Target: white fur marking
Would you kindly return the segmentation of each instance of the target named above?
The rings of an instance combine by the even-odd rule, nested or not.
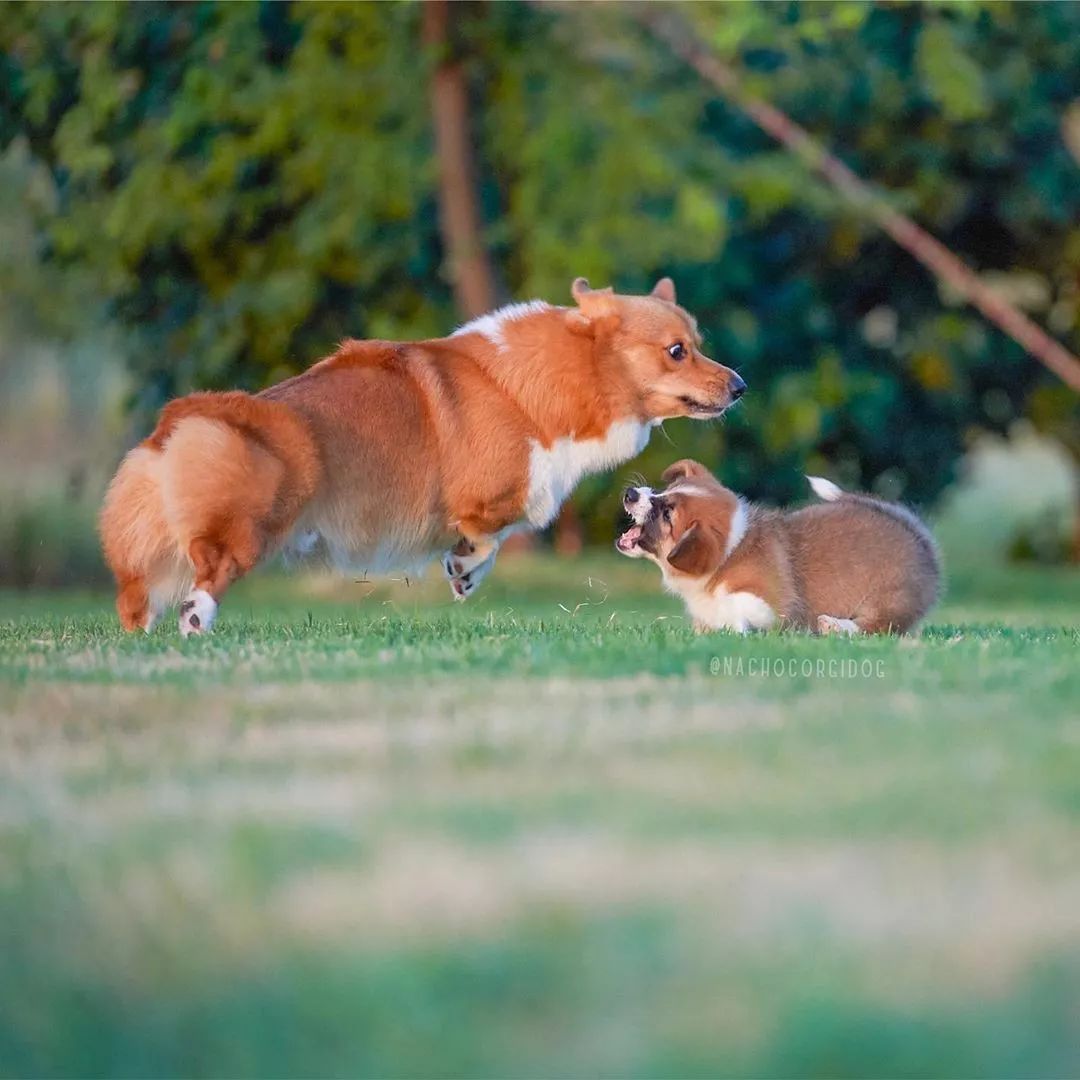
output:
[[[642,526],[650,514],[652,504],[653,490],[648,487],[638,487],[634,489],[638,494],[638,501],[626,509],[635,525]]]
[[[814,493],[821,499],[825,501],[835,501],[841,498],[844,493],[836,484],[824,478],[815,476],[806,476]]]
[[[204,633],[210,630],[215,619],[218,607],[216,602],[210,594],[203,590],[195,588],[189,593],[181,607],[179,626],[181,635],[185,638],[192,634]]]
[[[748,528],[748,513],[746,504],[740,497],[737,501],[736,509],[732,517],[724,555],[725,562],[729,558],[744,538]]]
[[[475,333],[487,338],[498,350],[506,345],[503,330],[505,325],[551,309],[551,305],[545,301],[535,300],[510,304],[474,319],[457,328],[450,336],[454,337]]]
[[[747,591],[729,592],[723,584],[711,591],[705,588],[705,579],[691,579],[671,574],[666,565],[661,564],[665,586],[668,590],[683,599],[694,622],[715,629],[728,629],[741,633],[759,629],[767,629],[777,622],[776,612],[761,597]]]
[[[690,482],[678,481],[665,490],[665,494],[678,494],[693,497],[708,497],[712,492]]]
[[[687,603],[692,616],[713,627],[730,629],[740,633],[755,629],[767,629],[776,622],[776,613],[761,597],[746,591],[730,593],[722,585],[700,604]]]
[[[651,434],[651,425],[629,418],[613,423],[604,438],[578,440],[568,437],[558,439],[547,449],[534,441],[531,448],[529,484],[525,512],[526,519],[533,528],[543,528],[553,520],[562,504],[584,475],[605,470],[634,457],[643,450]]]

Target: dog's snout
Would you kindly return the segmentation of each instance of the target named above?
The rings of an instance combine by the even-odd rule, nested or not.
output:
[[[747,387],[745,382],[738,374],[733,374],[729,384],[729,392],[733,401],[738,400],[744,393]]]
[[[623,508],[637,524],[641,525],[650,512],[652,491],[647,487],[636,487],[630,486],[625,489],[623,496]]]

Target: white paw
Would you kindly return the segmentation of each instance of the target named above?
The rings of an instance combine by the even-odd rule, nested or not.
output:
[[[823,635],[830,634],[836,634],[855,635],[861,632],[859,627],[853,620],[833,617],[826,615],[820,615],[817,620],[818,632]]]
[[[216,617],[218,605],[211,595],[202,589],[193,589],[187,596],[180,607],[179,628],[181,635],[185,638],[193,634],[202,634],[210,630]]]
[[[496,551],[492,550],[485,554],[479,554],[474,551],[467,554],[461,551],[459,546],[445,555],[443,559],[443,569],[449,583],[455,601],[463,601],[472,593],[491,570],[495,561]]]

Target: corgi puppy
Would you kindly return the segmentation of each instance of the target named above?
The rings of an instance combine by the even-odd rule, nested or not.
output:
[[[686,459],[671,466],[661,477],[665,488],[659,494],[646,487],[631,487],[624,493],[624,507],[634,522],[616,541],[617,550],[630,557],[651,559],[660,567],[666,588],[683,599],[698,633],[722,628],[739,632],[785,626],[826,633],[906,633],[928,613],[940,593],[941,567],[937,546],[923,523],[906,508],[866,495],[845,493],[827,479],[809,477],[810,485],[823,502],[790,513],[753,507],[720,483],[703,465]]]
[[[664,277],[647,296],[622,296],[578,278],[572,285],[573,307],[537,302],[511,305],[465,324],[446,338],[418,342],[350,341],[303,373],[254,395],[238,392],[196,393],[167,404],[153,433],[126,456],[108,490],[99,522],[104,552],[118,584],[117,609],[125,629],[151,629],[169,602],[182,597],[179,628],[184,636],[208,631],[227,587],[269,555],[319,556],[345,573],[412,569],[440,552],[455,599],[465,599],[490,570],[501,542],[513,531],[547,526],[582,477],[629,460],[644,448],[655,425],[670,417],[718,418],[746,388],[738,374],[703,355],[696,321],[677,304],[672,280]]]

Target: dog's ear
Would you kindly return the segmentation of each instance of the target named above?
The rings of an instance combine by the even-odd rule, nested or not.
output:
[[[665,276],[658,280],[649,295],[671,303],[676,303],[676,296],[675,287],[672,279]]]
[[[667,560],[672,567],[684,573],[700,577],[716,567],[720,554],[718,540],[712,532],[703,527],[699,521],[694,521],[683,534],[678,542],[668,555]]]
[[[678,481],[686,479],[714,479],[708,469],[700,463],[692,459],[683,459],[674,463],[665,470],[661,477],[662,486],[667,487]]]
[[[587,280],[582,276],[572,282],[571,292],[581,315],[591,322],[596,320],[618,318],[618,310],[615,300],[615,295],[611,287],[598,290],[591,289]]]

